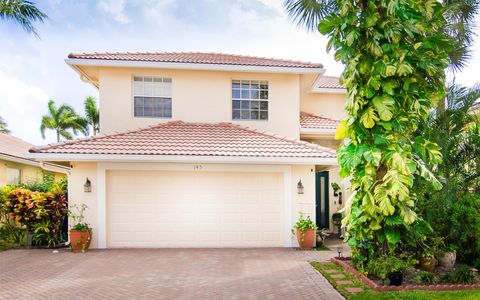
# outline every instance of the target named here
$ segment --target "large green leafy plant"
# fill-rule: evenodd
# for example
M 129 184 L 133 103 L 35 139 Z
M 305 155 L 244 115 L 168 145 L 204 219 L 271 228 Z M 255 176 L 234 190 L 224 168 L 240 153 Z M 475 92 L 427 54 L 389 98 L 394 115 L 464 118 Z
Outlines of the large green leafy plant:
M 346 109 L 348 116 L 337 129 L 336 139 L 348 139 L 337 151 L 341 177 L 351 177 L 352 196 L 347 202 L 344 223 L 347 227 L 347 239 L 352 248 L 352 255 L 356 263 L 361 263 L 376 252 L 387 252 L 395 250 L 405 232 L 418 219 L 414 210 L 416 197 L 412 187 L 416 176 L 424 177 L 435 189 L 441 188 L 441 184 L 426 166 L 434 166 L 441 161 L 441 154 L 437 145 L 421 137 L 412 138 L 412 134 L 426 118 L 429 110 L 445 96 L 444 83 L 450 45 L 442 29 L 444 25 L 443 9 L 440 2 L 433 0 L 401 0 L 363 1 L 343 0 L 337 2 L 338 12 L 328 16 L 319 24 L 319 31 L 329 36 L 328 49 L 335 48 L 335 58 L 346 66 L 340 79 L 347 89 Z

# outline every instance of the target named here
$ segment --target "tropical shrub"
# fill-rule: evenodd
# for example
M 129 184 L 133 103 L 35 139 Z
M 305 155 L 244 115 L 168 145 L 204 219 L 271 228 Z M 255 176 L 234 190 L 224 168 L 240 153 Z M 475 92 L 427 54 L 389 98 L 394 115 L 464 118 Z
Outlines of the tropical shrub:
M 438 279 L 434 273 L 426 271 L 420 271 L 417 276 L 416 279 L 416 281 L 422 284 L 434 284 L 438 282 Z
M 46 192 L 50 191 L 53 187 L 55 183 L 55 179 L 53 175 L 49 174 L 45 174 L 42 176 L 42 180 L 34 181 L 23 183 L 18 184 L 18 188 L 19 187 L 32 191 L 42 192 Z
M 469 266 L 465 265 L 458 265 L 455 270 L 451 272 L 446 274 L 442 279 L 443 282 L 462 284 L 468 284 L 473 283 L 476 277 L 474 272 L 473 272 Z
M 58 244 L 65 240 L 61 233 L 61 228 L 67 212 L 67 197 L 60 185 L 53 187 L 51 191 L 47 192 L 42 192 L 32 191 L 21 188 L 16 188 L 9 192 L 7 196 L 6 207 L 8 213 L 11 218 L 30 233 L 32 237 L 32 242 L 36 245 L 49 246 L 53 246 Z
M 449 249 L 453 249 L 457 251 L 457 259 L 464 262 L 471 263 L 480 258 L 480 194 L 464 194 L 454 201 L 449 200 L 440 193 L 431 196 L 429 199 L 423 199 L 418 203 L 422 214 L 428 221 L 436 233 L 445 238 L 445 243 Z
M 396 272 L 404 272 L 412 268 L 418 261 L 409 255 L 403 254 L 398 255 L 392 254 L 390 255 L 382 255 L 369 259 L 364 270 L 366 274 L 370 274 L 375 276 L 381 279 L 385 279 L 389 273 Z
M 8 198 L 8 194 L 16 187 L 12 186 L 5 186 L 0 188 L 0 250 L 4 250 L 9 248 L 13 246 L 21 246 L 25 244 L 25 230 L 22 229 L 20 224 L 10 217 L 9 210 L 7 206 Z

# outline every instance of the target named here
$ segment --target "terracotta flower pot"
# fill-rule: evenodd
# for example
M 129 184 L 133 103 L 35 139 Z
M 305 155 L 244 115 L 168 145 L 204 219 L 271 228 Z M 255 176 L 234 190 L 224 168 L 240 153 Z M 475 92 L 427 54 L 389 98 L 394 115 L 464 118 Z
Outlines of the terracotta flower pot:
M 424 258 L 420 259 L 420 264 L 422 269 L 429 272 L 434 272 L 437 264 L 437 261 L 435 257 L 427 257 L 429 258 Z
M 306 250 L 312 249 L 314 244 L 316 234 L 316 230 L 314 229 L 307 229 L 303 231 L 303 232 L 297 229 L 296 235 L 299 246 L 301 249 Z
M 87 231 L 70 230 L 69 232 L 70 236 L 70 244 L 73 251 L 74 252 L 86 252 L 88 249 L 90 245 L 92 235 L 92 231 L 91 228 Z
M 456 252 L 446 252 L 440 257 L 439 262 L 439 264 L 447 269 L 451 270 L 452 269 L 454 268 L 456 260 Z

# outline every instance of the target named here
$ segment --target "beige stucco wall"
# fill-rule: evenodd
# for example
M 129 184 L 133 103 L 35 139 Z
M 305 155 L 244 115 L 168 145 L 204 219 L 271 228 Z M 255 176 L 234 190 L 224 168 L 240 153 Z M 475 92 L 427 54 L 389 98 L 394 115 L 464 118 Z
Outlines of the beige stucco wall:
M 261 171 L 266 172 L 278 172 L 284 168 L 291 168 L 290 178 L 291 177 L 290 187 L 291 193 L 291 217 L 292 225 L 297 221 L 300 211 L 315 220 L 315 166 L 311 165 L 293 166 L 245 165 L 226 164 L 221 165 L 217 164 L 202 164 L 202 172 L 220 170 L 234 172 L 257 172 Z M 90 224 L 93 228 L 92 248 L 96 248 L 98 244 L 98 234 L 97 230 L 98 226 L 97 193 L 98 184 L 97 175 L 97 163 L 90 163 L 72 163 L 71 175 L 69 177 L 70 182 L 69 189 L 69 205 L 85 203 L 88 207 L 86 214 L 86 222 Z M 142 170 L 171 169 L 189 171 L 193 170 L 194 164 L 172 164 L 152 163 L 148 164 L 120 163 L 116 163 L 115 168 L 121 170 L 138 169 Z M 83 185 L 87 177 L 91 180 L 92 186 L 92 190 L 89 194 L 84 192 Z M 304 186 L 304 194 L 297 194 L 297 184 L 300 179 Z M 296 238 L 292 234 L 291 238 L 293 247 L 297 245 Z M 186 187 L 180 186 L 175 189 L 180 191 Z
M 231 122 L 263 131 L 292 138 L 299 139 L 299 75 L 291 74 L 253 73 L 210 71 L 160 69 L 111 68 L 101 68 L 99 71 L 100 93 L 100 126 L 102 133 L 111 133 L 115 131 L 124 131 L 173 120 L 179 120 L 193 122 Z M 172 78 L 172 119 L 133 117 L 132 79 L 134 75 L 139 76 L 149 75 Z M 232 120 L 231 99 L 231 83 L 232 79 L 267 80 L 269 84 L 269 121 L 246 121 Z
M 307 112 L 322 116 L 328 117 L 336 119 L 343 119 L 346 115 L 344 110 L 345 100 L 345 94 L 314 93 L 310 92 L 312 85 L 316 79 L 316 75 L 300 75 L 300 111 Z
M 97 175 L 97 163 L 72 163 L 71 172 L 69 178 L 69 205 L 78 204 L 86 204 L 88 208 L 85 212 L 85 220 L 93 229 L 93 235 L 91 243 L 92 247 L 96 248 L 98 237 L 96 229 L 97 229 L 97 190 L 98 186 Z M 84 186 L 87 176 L 91 182 L 91 192 L 88 193 L 84 192 Z
M 301 212 L 305 218 L 306 217 L 309 216 L 314 223 L 316 219 L 315 212 L 315 166 L 311 165 L 299 165 L 297 166 L 292 166 L 292 225 L 294 225 L 299 218 Z M 297 184 L 300 179 L 304 187 L 304 194 L 298 194 L 297 189 Z M 292 235 L 292 245 L 295 247 L 299 246 L 296 237 Z
M 60 174 L 62 173 L 47 172 L 43 170 L 39 167 L 5 160 L 0 160 L 0 186 L 3 186 L 7 184 L 7 167 L 15 168 L 16 169 L 20 169 L 21 183 L 27 183 L 39 181 L 43 180 L 43 174 L 46 173 L 54 175 L 56 181 L 57 180 L 66 175 Z

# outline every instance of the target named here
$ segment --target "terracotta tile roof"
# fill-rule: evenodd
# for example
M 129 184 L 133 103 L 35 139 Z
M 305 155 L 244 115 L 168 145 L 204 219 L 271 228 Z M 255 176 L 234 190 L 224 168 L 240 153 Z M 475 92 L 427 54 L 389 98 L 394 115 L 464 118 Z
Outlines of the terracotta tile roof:
M 336 129 L 337 127 L 340 123 L 340 121 L 335 119 L 315 115 L 310 113 L 302 112 L 300 114 L 300 124 L 302 129 Z
M 327 88 L 340 89 L 344 89 L 345 87 L 340 84 L 339 81 L 339 77 L 329 76 L 321 76 L 317 81 L 317 86 L 314 88 Z
M 0 154 L 3 154 L 16 157 L 30 160 L 34 161 L 35 160 L 25 157 L 29 150 L 33 145 L 22 140 L 18 138 L 4 133 L 0 133 Z
M 323 64 L 288 60 L 252 56 L 210 53 L 191 52 L 167 53 L 161 53 L 157 52 L 153 53 L 132 53 L 128 52 L 124 53 L 98 53 L 90 53 L 76 54 L 72 53 L 68 55 L 68 58 L 77 59 L 119 60 L 126 61 L 158 62 L 179 63 L 209 64 L 232 65 L 256 66 L 273 67 L 309 68 L 323 68 Z
M 195 156 L 224 156 L 247 157 L 283 157 L 290 158 L 294 157 L 307 158 L 335 158 L 335 150 L 304 142 L 271 135 L 230 123 L 188 123 L 180 121 L 172 121 L 170 122 L 132 131 L 92 137 L 39 147 L 32 148 L 29 152 L 44 153 L 71 154 L 107 154 L 130 155 L 172 155 Z

